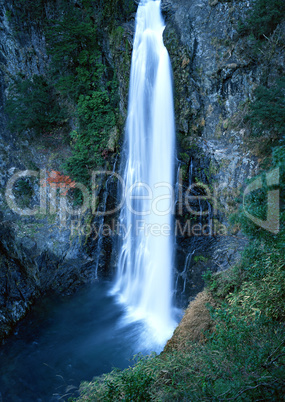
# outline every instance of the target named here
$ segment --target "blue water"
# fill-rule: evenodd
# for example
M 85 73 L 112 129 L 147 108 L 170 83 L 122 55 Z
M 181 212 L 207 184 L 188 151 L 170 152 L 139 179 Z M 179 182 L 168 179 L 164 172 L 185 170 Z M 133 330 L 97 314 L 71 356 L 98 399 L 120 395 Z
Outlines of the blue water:
M 138 322 L 127 324 L 123 320 L 124 310 L 109 293 L 110 284 L 106 282 L 99 282 L 69 297 L 57 297 L 43 299 L 17 327 L 14 334 L 6 341 L 5 345 L 0 347 L 0 402 L 46 402 L 64 400 L 77 395 L 80 382 L 84 380 L 89 381 L 95 376 L 109 372 L 114 367 L 125 368 L 132 364 L 130 360 L 132 356 L 142 350 L 138 340 L 141 333 L 142 325 Z

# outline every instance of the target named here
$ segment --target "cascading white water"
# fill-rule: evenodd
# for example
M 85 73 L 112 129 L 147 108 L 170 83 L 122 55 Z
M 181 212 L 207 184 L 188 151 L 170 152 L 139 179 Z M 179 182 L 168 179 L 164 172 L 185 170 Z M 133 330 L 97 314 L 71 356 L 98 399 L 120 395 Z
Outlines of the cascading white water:
M 174 168 L 175 129 L 171 65 L 168 53 L 163 43 L 164 22 L 160 9 L 161 1 L 141 0 L 137 13 L 131 72 L 128 114 L 125 139 L 126 161 L 124 173 L 124 180 L 127 192 L 125 204 L 121 211 L 120 218 L 121 227 L 124 227 L 123 233 L 128 232 L 122 243 L 119 256 L 117 276 L 114 292 L 119 294 L 120 301 L 126 304 L 131 317 L 144 320 L 148 325 L 156 342 L 163 344 L 171 335 L 175 324 L 172 318 L 172 276 L 173 254 L 173 226 L 172 211 L 174 203 L 173 173 Z

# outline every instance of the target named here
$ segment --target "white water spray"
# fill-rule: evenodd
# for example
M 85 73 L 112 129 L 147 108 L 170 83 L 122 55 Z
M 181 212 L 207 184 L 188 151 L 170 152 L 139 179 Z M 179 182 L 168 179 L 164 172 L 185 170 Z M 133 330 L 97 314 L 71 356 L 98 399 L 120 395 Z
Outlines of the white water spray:
M 125 139 L 126 159 L 124 179 L 128 195 L 120 216 L 120 223 L 129 233 L 122 242 L 119 256 L 117 277 L 114 291 L 128 308 L 129 318 L 143 320 L 150 330 L 151 336 L 156 343 L 163 345 L 172 333 L 175 325 L 172 316 L 173 227 L 172 211 L 174 203 L 174 164 L 175 130 L 171 66 L 168 53 L 163 43 L 162 35 L 165 27 L 160 8 L 160 1 L 142 0 L 138 6 L 131 72 L 128 114 Z

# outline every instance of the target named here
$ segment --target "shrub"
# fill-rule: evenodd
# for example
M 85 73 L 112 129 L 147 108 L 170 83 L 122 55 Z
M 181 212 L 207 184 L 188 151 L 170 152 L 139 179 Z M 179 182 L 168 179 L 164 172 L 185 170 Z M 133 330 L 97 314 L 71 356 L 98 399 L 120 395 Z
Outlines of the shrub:
M 71 8 L 66 10 L 62 18 L 54 22 L 54 26 L 48 30 L 49 51 L 52 57 L 52 68 L 54 80 L 54 84 L 64 98 L 69 102 L 75 102 L 75 115 L 78 127 L 70 133 L 72 156 L 65 161 L 64 167 L 72 177 L 88 185 L 90 180 L 91 170 L 105 162 L 102 154 L 107 145 L 110 129 L 116 125 L 116 111 L 118 102 L 117 91 L 117 85 L 113 70 L 109 67 L 103 57 L 103 52 L 99 45 L 101 34 L 94 17 L 94 11 L 91 2 L 85 1 L 82 8 Z
M 81 384 L 81 396 L 77 401 L 196 401 L 242 400 L 250 401 L 259 399 L 277 401 L 283 396 L 284 356 L 284 343 L 283 334 L 284 326 L 260 316 L 250 320 L 242 317 L 238 309 L 224 305 L 211 313 L 216 321 L 216 331 L 208 337 L 208 341 L 205 345 L 193 344 L 187 350 L 177 351 L 173 350 L 163 353 L 159 356 L 146 357 L 135 364 L 135 366 L 122 371 L 114 370 L 108 374 L 95 378 L 93 382 Z
M 116 113 L 118 101 L 116 78 L 112 69 L 104 58 L 102 47 L 102 30 L 98 25 L 97 16 L 94 11 L 100 2 L 94 2 L 87 0 L 83 0 L 75 4 L 68 1 L 59 1 L 59 9 L 54 10 L 54 17 L 45 27 L 48 51 L 51 57 L 51 61 L 46 77 L 40 76 L 35 76 L 31 79 L 24 79 L 17 77 L 14 84 L 10 88 L 10 94 L 6 109 L 10 118 L 10 129 L 22 134 L 28 131 L 39 135 L 48 133 L 52 134 L 55 129 L 67 128 L 68 122 L 72 122 L 75 129 L 69 129 L 70 133 L 68 140 L 71 146 L 72 156 L 66 160 L 63 166 L 72 177 L 88 185 L 90 180 L 90 171 L 99 165 L 103 164 L 110 131 L 116 125 Z M 117 11 L 127 2 L 115 1 L 113 5 Z M 30 2 L 26 3 L 24 10 L 29 10 Z M 38 5 L 44 6 L 44 1 L 37 0 Z M 109 4 L 105 2 L 104 9 Z M 59 105 L 65 105 L 64 109 Z
M 57 127 L 65 125 L 64 116 L 64 110 L 59 106 L 58 97 L 54 88 L 49 84 L 44 76 L 35 75 L 30 79 L 23 79 L 19 76 L 15 78 L 14 82 L 9 89 L 9 97 L 6 104 L 6 111 L 10 118 L 9 129 L 17 133 L 22 134 L 29 130 L 30 133 L 33 132 L 38 135 L 45 133 L 53 132 Z
M 250 105 L 250 112 L 247 117 L 253 129 L 252 134 L 258 136 L 267 129 L 269 134 L 276 134 L 284 144 L 285 136 L 285 104 L 284 100 L 285 90 L 285 79 L 284 76 L 275 82 L 272 86 L 268 88 L 262 85 L 255 90 L 255 100 Z
M 92 14 L 92 8 L 88 7 L 85 11 L 74 7 L 71 7 L 64 10 L 63 17 L 56 19 L 46 30 L 48 51 L 52 58 L 52 64 L 53 74 L 57 74 L 56 78 L 63 77 L 67 74 L 75 75 L 78 67 L 82 65 L 86 67 L 91 67 L 93 62 L 100 54 L 100 49 L 98 43 L 98 29 Z M 87 77 L 92 76 L 92 69 L 89 69 Z
M 45 9 L 48 3 L 55 4 L 55 0 L 12 0 L 12 6 L 13 4 L 12 12 L 14 15 L 14 17 L 21 25 L 25 30 L 29 30 L 31 26 L 36 23 L 37 24 L 45 22 L 46 13 Z
M 118 369 L 114 369 L 110 374 L 106 374 L 101 377 L 96 377 L 92 383 L 83 383 L 81 388 L 83 397 L 85 401 L 93 401 L 95 396 L 97 401 L 114 401 L 123 400 L 127 402 L 136 401 L 140 402 L 145 401 L 151 401 L 150 386 L 154 381 L 153 370 L 150 363 L 155 356 L 153 353 L 152 355 L 143 357 L 144 356 L 138 355 L 134 356 L 133 360 L 133 364 L 135 364 L 135 368 L 130 367 L 122 371 Z
M 273 33 L 278 24 L 281 22 L 284 17 L 285 9 L 285 4 L 283 0 L 255 0 L 253 7 L 249 12 L 249 15 L 244 22 L 240 22 L 239 29 L 239 33 L 242 35 L 248 35 L 253 34 L 255 38 L 260 40 L 265 39 L 264 35 L 268 36 Z

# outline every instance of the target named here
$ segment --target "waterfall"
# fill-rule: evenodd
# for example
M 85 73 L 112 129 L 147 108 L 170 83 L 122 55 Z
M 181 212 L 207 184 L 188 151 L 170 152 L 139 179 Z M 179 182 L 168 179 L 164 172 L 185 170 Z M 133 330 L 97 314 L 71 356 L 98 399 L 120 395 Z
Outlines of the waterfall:
M 151 335 L 156 342 L 163 344 L 172 334 L 175 324 L 172 317 L 172 280 L 174 239 L 173 234 L 174 184 L 174 167 L 175 129 L 171 65 L 168 53 L 163 43 L 164 22 L 160 9 L 161 1 L 141 0 L 137 12 L 130 82 L 128 114 L 126 125 L 125 142 L 126 159 L 123 177 L 126 188 L 126 200 L 120 214 L 120 227 L 124 228 L 123 233 L 129 232 L 124 237 L 120 246 L 117 275 L 113 293 L 118 294 L 119 300 L 127 306 L 129 317 L 143 321 L 151 331 Z

